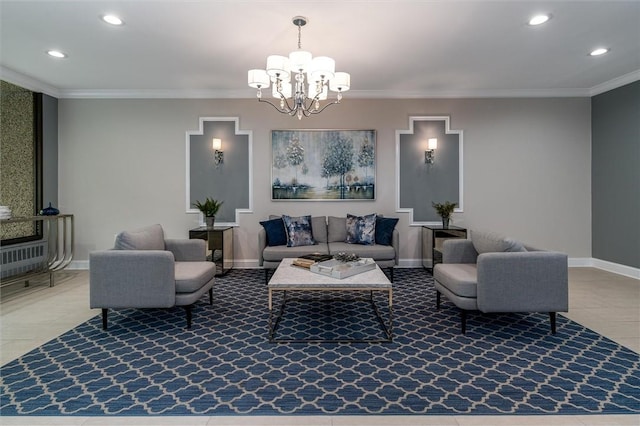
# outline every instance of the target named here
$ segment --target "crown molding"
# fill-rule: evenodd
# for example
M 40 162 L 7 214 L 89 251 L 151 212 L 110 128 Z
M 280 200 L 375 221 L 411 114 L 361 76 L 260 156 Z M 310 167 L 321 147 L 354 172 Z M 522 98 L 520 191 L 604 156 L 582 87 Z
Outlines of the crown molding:
M 41 92 L 54 97 L 64 99 L 216 99 L 250 99 L 255 98 L 255 93 L 251 88 L 229 90 L 155 89 L 60 89 L 21 73 L 0 65 L 0 79 L 36 92 Z M 640 80 L 640 69 L 590 88 L 546 89 L 491 89 L 469 90 L 418 90 L 410 91 L 368 90 L 351 90 L 345 94 L 345 98 L 360 99 L 417 99 L 440 98 L 546 98 L 569 97 L 591 97 L 623 86 L 636 81 Z
M 61 98 L 61 91 L 58 89 L 41 81 L 28 76 L 1 65 L 0 66 L 0 79 L 5 81 L 35 92 L 40 92 L 56 98 Z
M 590 96 L 598 95 L 606 92 L 640 80 L 640 69 L 632 72 L 596 86 L 592 87 L 590 91 Z

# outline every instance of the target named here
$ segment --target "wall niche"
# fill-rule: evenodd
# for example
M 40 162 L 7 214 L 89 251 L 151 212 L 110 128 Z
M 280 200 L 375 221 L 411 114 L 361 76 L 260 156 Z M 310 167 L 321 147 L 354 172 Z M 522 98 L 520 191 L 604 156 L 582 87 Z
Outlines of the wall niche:
M 216 216 L 216 225 L 225 226 L 239 226 L 239 213 L 252 213 L 252 201 L 253 197 L 252 180 L 253 161 L 252 156 L 252 131 L 239 131 L 239 117 L 200 117 L 199 122 L 199 131 L 186 131 L 186 212 L 192 214 L 201 214 L 193 205 L 196 200 L 201 201 L 208 197 L 225 202 Z M 217 165 L 214 160 L 215 154 L 212 142 L 214 138 L 221 140 L 222 162 Z M 204 224 L 202 216 L 200 224 Z
M 454 212 L 463 213 L 463 130 L 450 130 L 450 116 L 411 116 L 409 122 L 409 130 L 396 130 L 396 211 L 409 213 L 411 225 L 415 226 L 441 223 L 441 219 L 433 208 L 431 203 L 448 201 L 459 203 Z M 437 143 L 433 163 L 427 163 L 425 157 L 429 138 L 437 138 Z

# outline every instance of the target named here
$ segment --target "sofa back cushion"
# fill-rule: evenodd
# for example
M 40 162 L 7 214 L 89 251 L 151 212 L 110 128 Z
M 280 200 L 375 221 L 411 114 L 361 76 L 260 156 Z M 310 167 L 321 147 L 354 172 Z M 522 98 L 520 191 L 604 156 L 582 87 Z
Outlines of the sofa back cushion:
M 478 254 L 494 252 L 520 252 L 527 251 L 522 243 L 513 239 L 494 233 L 481 231 L 471 230 L 471 240 L 474 247 Z
M 157 224 L 131 231 L 124 231 L 118 234 L 116 237 L 114 248 L 118 250 L 165 250 L 164 235 L 161 225 Z
M 340 217 L 328 216 L 328 242 L 345 242 L 347 237 L 346 224 L 346 217 Z
M 311 216 L 309 215 L 305 216 L 293 217 L 284 214 L 282 218 L 283 219 L 288 238 L 287 241 L 287 246 L 292 247 L 314 245 L 316 244 L 313 234 Z
M 314 240 L 318 243 L 327 243 L 327 224 L 325 216 L 319 216 L 317 217 L 312 217 L 311 220 L 313 236 Z

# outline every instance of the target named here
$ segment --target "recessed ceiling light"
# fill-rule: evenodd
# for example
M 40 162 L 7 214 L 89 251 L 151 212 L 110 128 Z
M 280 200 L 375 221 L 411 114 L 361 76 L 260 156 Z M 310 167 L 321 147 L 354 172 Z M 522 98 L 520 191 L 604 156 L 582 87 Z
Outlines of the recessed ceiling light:
M 56 50 L 51 50 L 47 51 L 48 56 L 49 55 L 56 58 L 66 58 L 67 56 L 66 54 L 60 51 Z
M 532 26 L 535 26 L 540 25 L 548 21 L 551 17 L 551 15 L 547 14 L 541 14 L 533 17 L 529 20 L 528 24 Z
M 606 48 L 598 48 L 590 52 L 590 56 L 599 56 L 609 52 L 610 49 Z
M 119 25 L 123 25 L 124 23 L 120 18 L 114 15 L 105 15 L 101 17 L 103 21 L 112 25 L 119 26 Z

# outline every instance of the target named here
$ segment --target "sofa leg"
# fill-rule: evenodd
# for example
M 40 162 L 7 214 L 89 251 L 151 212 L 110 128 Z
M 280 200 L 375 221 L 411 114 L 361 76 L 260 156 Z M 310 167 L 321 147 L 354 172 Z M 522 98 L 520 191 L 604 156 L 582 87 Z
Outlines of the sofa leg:
M 552 334 L 556 334 L 556 312 L 549 312 L 550 321 L 551 325 L 551 330 Z
M 441 294 L 437 289 L 436 291 L 436 309 L 440 309 L 441 298 Z
M 394 282 L 394 268 L 393 266 L 389 268 L 389 272 L 391 284 L 392 283 Z
M 467 311 L 461 309 L 460 311 L 461 327 L 461 334 L 466 334 L 466 325 L 467 315 Z
M 185 307 L 187 323 L 187 328 L 190 329 L 192 325 L 192 305 L 189 305 L 185 306 Z
M 265 280 L 265 285 L 267 285 L 269 281 L 269 270 L 268 268 L 264 268 Z
M 212 305 L 213 303 L 213 292 L 211 287 L 208 292 L 209 294 L 209 304 Z
M 102 308 L 102 328 L 103 330 L 107 330 L 107 325 L 108 309 L 106 308 Z

